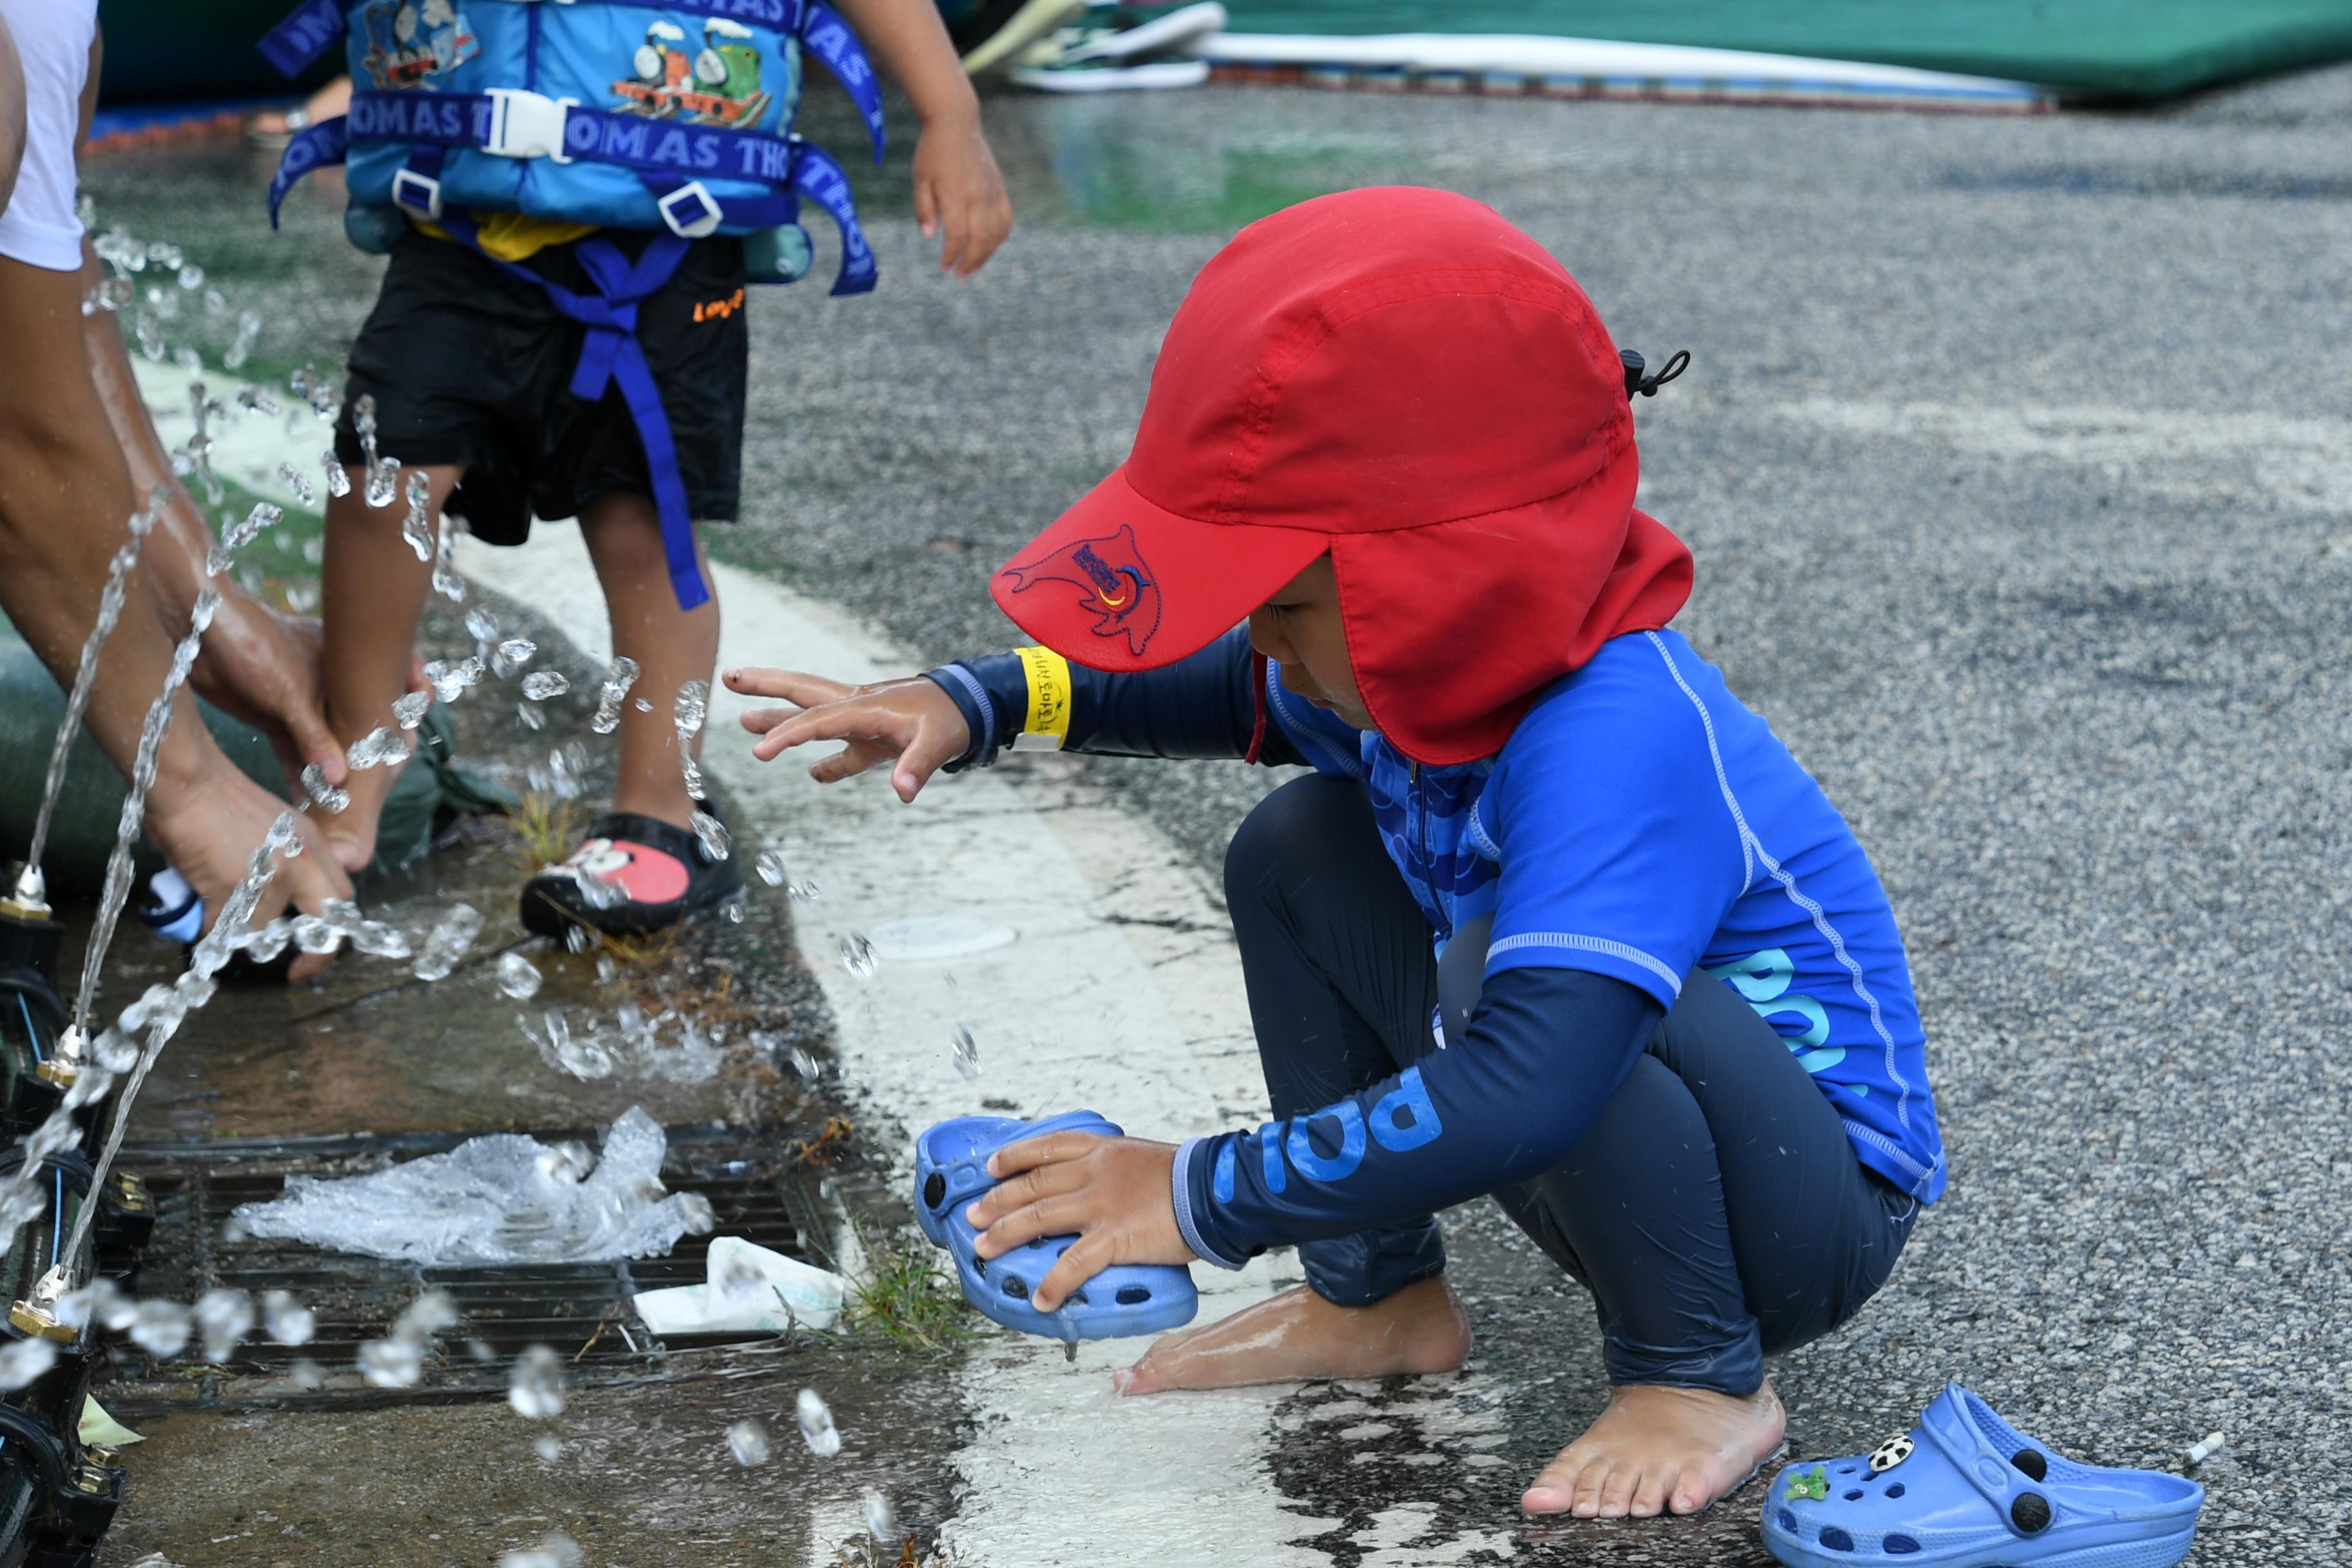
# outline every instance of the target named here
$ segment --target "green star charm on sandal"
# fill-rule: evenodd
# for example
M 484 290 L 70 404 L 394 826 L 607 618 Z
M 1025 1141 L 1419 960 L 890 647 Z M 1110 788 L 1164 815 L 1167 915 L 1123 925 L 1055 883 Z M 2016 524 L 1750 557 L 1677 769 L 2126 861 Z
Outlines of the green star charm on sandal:
M 1828 1478 L 1824 1468 L 1817 1465 L 1809 1472 L 1792 1472 L 1783 1496 L 1790 1500 L 1826 1500 L 1828 1496 Z

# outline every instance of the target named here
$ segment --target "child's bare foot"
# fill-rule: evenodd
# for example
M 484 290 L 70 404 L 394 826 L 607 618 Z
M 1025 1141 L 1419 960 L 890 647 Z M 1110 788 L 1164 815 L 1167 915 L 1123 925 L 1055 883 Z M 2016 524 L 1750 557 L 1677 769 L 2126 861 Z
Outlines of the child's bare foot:
M 1583 1518 L 1650 1517 L 1667 1510 L 1676 1514 L 1695 1513 L 1738 1486 L 1780 1447 L 1785 1430 L 1785 1415 L 1769 1381 L 1745 1399 L 1704 1390 L 1644 1384 L 1615 1388 L 1603 1414 L 1541 1473 L 1522 1497 L 1522 1509 L 1532 1514 L 1569 1512 Z
M 404 763 L 349 772 L 344 785 L 350 802 L 342 812 L 331 814 L 316 805 L 310 807 L 331 855 L 347 874 L 357 875 L 373 860 L 381 813 Z M 412 750 L 417 742 L 415 731 L 408 731 L 401 738 Z
M 1141 1394 L 1176 1389 L 1206 1389 L 1315 1378 L 1355 1378 L 1431 1373 L 1456 1370 L 1466 1361 L 1470 1344 L 1469 1326 L 1442 1275 L 1415 1283 L 1367 1308 L 1336 1307 L 1302 1285 L 1213 1323 L 1163 1336 L 1134 1366 L 1114 1373 L 1115 1386 L 1122 1394 Z

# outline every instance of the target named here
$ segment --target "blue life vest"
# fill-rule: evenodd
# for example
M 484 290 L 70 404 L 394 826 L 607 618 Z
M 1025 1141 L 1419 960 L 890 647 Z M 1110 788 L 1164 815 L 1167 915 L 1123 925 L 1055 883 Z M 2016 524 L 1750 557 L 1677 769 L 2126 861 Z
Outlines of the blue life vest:
M 348 162 L 347 232 L 365 249 L 386 250 L 408 215 L 437 222 L 447 208 L 522 213 L 548 219 L 695 237 L 796 229 L 802 196 L 825 209 L 842 228 L 844 257 L 834 293 L 870 289 L 876 274 L 840 165 L 791 131 L 801 91 L 803 47 L 822 59 L 849 91 L 867 123 L 877 163 L 884 149 L 879 82 L 848 24 L 819 0 L 307 0 L 258 46 L 289 77 L 342 42 L 354 90 L 349 114 L 306 130 L 288 149 L 268 192 L 273 225 L 286 189 L 312 168 Z M 751 249 L 784 258 L 763 280 L 786 281 L 806 267 L 806 237 L 789 233 Z
M 754 281 L 790 282 L 807 268 L 810 247 L 797 222 L 803 196 L 824 209 L 841 227 L 843 257 L 833 294 L 869 291 L 877 275 L 841 168 L 828 154 L 791 132 L 802 85 L 802 49 L 814 53 L 843 83 L 865 118 L 877 164 L 885 149 L 878 81 L 852 29 L 819 0 L 306 0 L 257 46 L 289 78 L 343 42 L 354 90 L 349 113 L 306 129 L 290 142 L 268 189 L 272 227 L 290 185 L 318 166 L 348 163 L 346 232 L 362 248 L 384 252 L 415 218 L 479 251 L 473 215 L 499 211 L 656 235 L 635 258 L 599 237 L 580 240 L 577 250 L 596 292 L 562 290 L 530 269 L 491 257 L 499 267 L 544 289 L 559 312 L 588 329 L 570 391 L 591 401 L 617 387 L 639 429 L 676 596 L 688 610 L 707 601 L 670 429 L 635 333 L 636 306 L 670 277 L 689 241 L 713 235 L 746 236 L 746 268 Z

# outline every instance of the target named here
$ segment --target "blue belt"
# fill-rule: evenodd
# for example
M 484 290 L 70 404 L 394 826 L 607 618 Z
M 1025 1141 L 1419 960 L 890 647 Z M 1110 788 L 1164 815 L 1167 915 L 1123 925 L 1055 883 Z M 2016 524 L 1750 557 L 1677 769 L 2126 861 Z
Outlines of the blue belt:
M 654 376 L 635 334 L 638 304 L 667 282 L 687 253 L 690 241 L 673 234 L 656 235 L 633 263 L 613 241 L 591 237 L 572 247 L 598 292 L 583 295 L 557 285 L 532 269 L 481 252 L 475 224 L 464 213 L 449 212 L 437 220 L 446 232 L 477 250 L 507 273 L 540 287 L 559 313 L 587 329 L 568 391 L 589 403 L 602 400 L 608 384 L 617 385 L 643 444 L 670 579 L 680 608 L 690 612 L 711 597 L 699 572 L 691 520 L 672 434 Z

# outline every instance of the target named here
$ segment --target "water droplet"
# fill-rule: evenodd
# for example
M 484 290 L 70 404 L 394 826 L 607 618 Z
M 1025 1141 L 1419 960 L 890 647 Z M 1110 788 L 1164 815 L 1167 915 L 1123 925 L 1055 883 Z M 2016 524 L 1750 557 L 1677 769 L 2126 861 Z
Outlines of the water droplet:
M 497 966 L 498 983 L 502 993 L 513 1000 L 527 1000 L 535 995 L 542 984 L 541 973 L 531 961 L 520 952 L 509 952 L 501 956 Z
M 567 928 L 565 935 L 565 944 L 568 951 L 575 955 L 583 954 L 596 945 L 596 934 L 585 925 L 574 924 Z
M 710 1235 L 716 1228 L 717 1223 L 714 1210 L 706 1196 L 697 1193 L 677 1194 L 677 1212 L 688 1234 L 698 1236 Z
M 558 1532 L 547 1534 L 535 1548 L 509 1550 L 497 1559 L 496 1568 L 578 1568 L 583 1559 L 582 1549 L 568 1536 Z
M 542 1461 L 552 1463 L 561 1458 L 562 1451 L 562 1443 L 551 1434 L 543 1434 L 533 1440 L 532 1447 L 534 1452 Z
M 978 1047 L 968 1027 L 959 1022 L 954 1027 L 950 1040 L 951 1059 L 957 1075 L 967 1081 L 975 1080 L 980 1073 Z
M 417 978 L 429 982 L 440 981 L 453 971 L 483 924 L 483 914 L 463 902 L 453 904 L 429 933 L 413 971 Z
M 524 697 L 533 701 L 540 701 L 567 692 L 570 685 L 568 679 L 559 671 L 541 670 L 524 677 L 520 689 Z
M 772 849 L 761 851 L 755 860 L 754 867 L 761 879 L 770 887 L 778 887 L 783 884 L 788 874 L 782 853 Z
M 853 932 L 841 938 L 839 944 L 840 958 L 845 970 L 853 976 L 861 980 L 871 979 L 876 972 L 877 962 L 872 943 L 864 934 Z
M 529 662 L 537 653 L 536 644 L 528 638 L 517 637 L 496 641 L 495 651 L 497 658 L 506 669 L 517 668 Z
M 863 1501 L 868 1531 L 877 1543 L 887 1546 L 897 1542 L 899 1538 L 898 1527 L 895 1512 L 886 1497 L 881 1492 L 868 1490 Z
M 384 765 L 395 765 L 406 760 L 410 752 L 399 731 L 387 727 L 378 727 L 350 746 L 346 755 L 347 763 L 353 770 L 363 771 Z
M 307 1344 L 315 1335 L 317 1324 L 314 1311 L 301 1304 L 289 1290 L 275 1289 L 265 1292 L 262 1300 L 262 1318 L 265 1332 L 277 1344 L 291 1347 Z
M 393 702 L 392 711 L 402 731 L 413 731 L 420 724 L 433 700 L 433 693 L 429 689 L 406 693 Z
M 215 1289 L 205 1291 L 195 1302 L 192 1314 L 195 1328 L 203 1341 L 205 1359 L 216 1363 L 226 1363 L 256 1322 L 255 1307 L 249 1293 L 239 1289 Z
M 792 1053 L 792 1060 L 796 1070 L 805 1081 L 813 1084 L 818 1081 L 822 1073 L 822 1063 L 805 1047 L 795 1047 Z
M 696 810 L 691 818 L 694 830 L 704 855 L 714 863 L 729 858 L 730 839 L 725 826 L 715 816 L 705 811 Z
M 770 1441 L 764 1426 L 755 1420 L 745 1419 L 729 1427 L 726 1436 L 730 1453 L 740 1467 L 751 1468 L 767 1464 L 771 1456 Z
M 788 889 L 788 897 L 795 903 L 812 904 L 821 898 L 821 890 L 818 885 L 810 879 L 803 879 L 792 885 Z
M 312 804 L 327 813 L 337 814 L 347 808 L 350 803 L 350 795 L 346 790 L 329 784 L 321 764 L 314 763 L 305 766 L 301 772 L 300 781 Z
M 402 536 L 421 563 L 433 561 L 436 543 L 430 509 L 430 480 L 421 469 L 410 469 L 406 475 L 404 488 L 408 510 L 404 519 Z
M 528 1419 L 541 1420 L 561 1416 L 566 1406 L 563 1363 L 557 1352 L 546 1345 L 535 1343 L 518 1354 L 509 1371 L 509 1403 L 517 1415 Z
M 189 1309 L 167 1300 L 149 1300 L 138 1303 L 129 1328 L 130 1339 L 142 1349 L 162 1358 L 177 1354 L 187 1344 L 194 1322 Z
M 24 1388 L 49 1371 L 57 1360 L 58 1347 L 52 1341 L 40 1338 L 30 1338 L 8 1343 L 0 1349 L 0 1390 L 13 1391 Z
M 833 1458 L 840 1452 L 841 1439 L 830 1411 L 824 1399 L 812 1389 L 803 1389 L 797 1394 L 796 1417 L 801 1431 L 810 1448 L 820 1458 Z
M 289 461 L 281 461 L 277 468 L 277 477 L 286 485 L 299 505 L 309 509 L 316 503 L 316 493 L 309 478 Z

